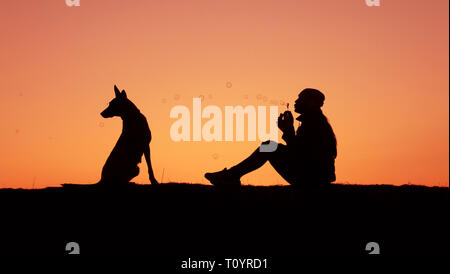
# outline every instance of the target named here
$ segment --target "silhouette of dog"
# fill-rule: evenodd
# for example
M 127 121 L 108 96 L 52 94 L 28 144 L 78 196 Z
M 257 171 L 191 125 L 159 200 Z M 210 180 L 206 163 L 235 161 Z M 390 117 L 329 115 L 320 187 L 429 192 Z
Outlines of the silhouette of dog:
M 127 97 L 125 90 L 119 91 L 115 84 L 114 88 L 115 98 L 109 104 L 105 110 L 101 112 L 101 116 L 105 118 L 109 118 L 117 116 L 121 117 L 123 121 L 123 125 L 122 132 L 115 146 L 106 161 L 103 167 L 101 177 L 99 184 L 109 185 L 116 185 L 126 183 L 139 174 L 138 162 L 140 164 L 143 153 L 147 163 L 150 182 L 153 184 L 159 184 L 154 176 L 150 156 L 150 149 L 149 145 L 151 140 L 151 133 L 146 118 L 139 110 Z

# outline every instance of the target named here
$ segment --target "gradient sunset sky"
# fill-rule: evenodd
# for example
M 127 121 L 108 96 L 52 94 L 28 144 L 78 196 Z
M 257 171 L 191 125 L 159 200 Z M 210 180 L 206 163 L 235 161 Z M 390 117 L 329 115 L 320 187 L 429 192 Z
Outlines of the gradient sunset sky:
M 81 7 L 68 7 L 64 0 L 31 1 L 27 0 L 2 0 L 0 4 L 0 155 L 0 187 L 40 188 L 68 183 L 89 184 L 99 180 L 102 167 L 121 132 L 122 121 L 118 118 L 104 119 L 99 114 L 114 96 L 113 85 L 126 90 L 129 97 L 148 119 L 153 136 L 151 148 L 153 166 L 157 180 L 198 183 L 206 183 L 202 174 L 234 165 L 252 152 L 260 142 L 173 142 L 168 131 L 175 120 L 169 117 L 170 109 L 176 105 L 185 105 L 192 109 L 192 98 L 202 96 L 204 105 L 279 105 L 282 112 L 286 102 L 293 103 L 302 89 L 308 87 L 320 89 L 327 95 L 323 109 L 333 127 L 338 141 L 338 156 L 336 160 L 337 182 L 356 184 L 418 184 L 432 186 L 449 186 L 449 0 L 381 0 L 381 7 L 368 7 L 364 0 L 220 1 L 81 0 Z M 287 184 L 268 164 L 261 169 L 242 178 L 243 184 L 262 185 Z M 139 176 L 133 180 L 138 183 L 149 183 L 144 158 Z

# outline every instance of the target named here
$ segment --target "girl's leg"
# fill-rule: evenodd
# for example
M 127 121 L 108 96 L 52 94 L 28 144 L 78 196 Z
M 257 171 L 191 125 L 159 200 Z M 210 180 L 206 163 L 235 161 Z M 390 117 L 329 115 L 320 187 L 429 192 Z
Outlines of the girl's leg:
M 205 178 L 209 180 L 213 185 L 240 185 L 240 177 L 257 169 L 264 165 L 268 161 L 274 158 L 279 158 L 284 156 L 286 150 L 286 146 L 278 144 L 277 149 L 272 152 L 261 152 L 259 147 L 248 157 L 238 164 L 229 169 L 225 169 L 221 171 L 212 173 L 206 173 Z M 267 141 L 262 144 L 267 145 Z

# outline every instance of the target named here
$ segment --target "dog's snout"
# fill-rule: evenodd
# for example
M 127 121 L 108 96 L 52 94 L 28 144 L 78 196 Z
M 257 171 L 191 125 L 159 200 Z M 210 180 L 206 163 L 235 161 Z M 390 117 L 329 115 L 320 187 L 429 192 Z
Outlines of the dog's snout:
M 103 118 L 109 118 L 113 116 L 111 113 L 112 112 L 108 109 L 106 109 L 100 113 Z

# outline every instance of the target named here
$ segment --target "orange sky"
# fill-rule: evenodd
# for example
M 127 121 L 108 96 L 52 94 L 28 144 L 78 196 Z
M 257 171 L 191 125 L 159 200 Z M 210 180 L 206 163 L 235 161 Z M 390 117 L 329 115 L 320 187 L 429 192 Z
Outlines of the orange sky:
M 213 1 L 81 0 L 81 7 L 67 7 L 64 0 L 31 1 L 27 0 L 2 0 L 0 4 L 0 130 L 0 187 L 38 188 L 66 183 L 93 183 L 99 181 L 101 169 L 122 130 L 120 118 L 104 119 L 99 115 L 113 96 L 113 83 L 127 90 L 128 96 L 147 117 L 153 134 L 151 146 L 154 169 L 158 180 L 201 183 L 206 183 L 202 173 L 229 167 L 241 160 L 256 148 L 258 142 L 172 142 L 169 131 L 174 120 L 169 118 L 170 108 L 181 103 L 192 109 L 192 96 L 205 96 L 204 104 L 225 105 L 267 105 L 282 101 L 293 103 L 302 88 L 313 87 L 322 90 L 326 96 L 324 111 L 334 128 L 338 141 L 338 157 L 336 161 L 337 182 L 360 184 L 415 184 L 449 186 L 449 0 L 381 0 L 381 7 L 367 7 L 364 0 L 262 1 Z M 268 165 L 242 178 L 243 183 L 257 185 L 286 184 Z M 135 182 L 147 183 L 145 163 Z

